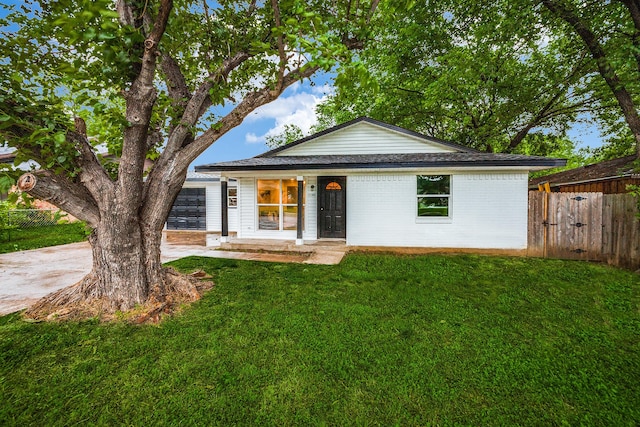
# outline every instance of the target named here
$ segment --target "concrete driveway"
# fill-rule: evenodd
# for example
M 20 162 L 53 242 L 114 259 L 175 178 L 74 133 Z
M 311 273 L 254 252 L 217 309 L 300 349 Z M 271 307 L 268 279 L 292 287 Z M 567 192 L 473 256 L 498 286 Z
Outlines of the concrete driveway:
M 92 260 L 91 250 L 88 242 L 82 242 L 51 247 L 5 254 L 0 254 L 0 315 L 5 315 L 26 308 L 42 297 L 52 292 L 75 283 L 91 270 Z M 198 256 L 279 262 L 302 262 L 324 264 L 338 264 L 342 258 L 344 251 L 326 254 L 315 254 L 310 257 L 301 255 L 220 251 L 215 249 L 201 246 L 186 246 L 163 243 L 161 250 L 163 263 L 189 256 Z
M 0 254 L 0 316 L 26 308 L 40 298 L 52 292 L 75 283 L 91 270 L 92 262 L 91 248 L 87 242 L 70 244 L 5 254 Z M 197 247 L 163 247 L 162 261 L 166 262 L 190 255 L 196 255 L 206 248 L 199 251 Z

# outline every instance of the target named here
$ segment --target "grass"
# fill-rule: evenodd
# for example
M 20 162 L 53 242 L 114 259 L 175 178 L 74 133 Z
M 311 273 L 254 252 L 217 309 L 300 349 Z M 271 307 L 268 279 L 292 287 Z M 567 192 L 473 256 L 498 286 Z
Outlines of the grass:
M 0 253 L 6 253 L 39 248 L 77 242 L 86 240 L 85 224 L 81 222 L 75 222 L 73 223 L 63 224 L 39 227 L 34 227 L 15 229 L 9 231 L 5 230 L 0 234 Z
M 172 263 L 182 270 L 203 269 L 214 276 L 217 285 L 202 300 L 156 327 L 98 323 L 28 324 L 15 315 L 0 317 L 0 425 L 387 425 L 636 425 L 640 424 L 640 277 L 632 273 L 594 264 L 566 261 L 475 256 L 407 256 L 351 254 L 338 266 L 265 263 L 191 257 Z

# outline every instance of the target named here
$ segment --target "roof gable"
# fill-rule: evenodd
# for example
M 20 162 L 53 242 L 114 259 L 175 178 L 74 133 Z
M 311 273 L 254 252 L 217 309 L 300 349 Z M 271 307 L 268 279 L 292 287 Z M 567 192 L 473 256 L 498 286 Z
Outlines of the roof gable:
M 368 118 L 359 118 L 292 143 L 265 153 L 257 157 L 290 156 L 330 155 L 396 154 L 413 153 L 441 153 L 474 152 L 477 151 L 460 145 L 430 137 Z

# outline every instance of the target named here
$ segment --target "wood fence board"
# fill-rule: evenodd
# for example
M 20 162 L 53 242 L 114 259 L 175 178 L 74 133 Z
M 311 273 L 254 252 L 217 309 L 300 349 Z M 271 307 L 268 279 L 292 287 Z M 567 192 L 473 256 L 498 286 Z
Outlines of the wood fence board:
M 530 192 L 529 197 L 529 206 L 528 255 L 533 256 L 543 256 L 567 259 L 600 260 L 613 265 L 636 270 L 640 268 L 640 221 L 637 216 L 638 212 L 637 200 L 631 194 L 572 193 L 554 193 Z M 548 197 L 547 216 L 548 225 L 544 226 L 545 210 L 544 197 Z
M 544 214 L 544 201 L 545 193 L 531 191 L 529 195 L 528 226 L 528 256 L 539 257 L 544 256 L 544 226 L 543 222 Z
M 603 247 L 602 248 L 603 258 L 610 264 L 632 269 L 636 269 L 640 268 L 640 223 L 637 217 L 638 212 L 636 200 L 633 196 L 626 194 L 611 194 L 604 197 L 606 201 L 605 208 L 609 211 L 607 214 L 607 221 L 603 223 L 604 233 Z
M 549 193 L 549 220 L 546 256 L 557 258 L 589 260 L 596 260 L 600 259 L 602 240 L 602 193 Z

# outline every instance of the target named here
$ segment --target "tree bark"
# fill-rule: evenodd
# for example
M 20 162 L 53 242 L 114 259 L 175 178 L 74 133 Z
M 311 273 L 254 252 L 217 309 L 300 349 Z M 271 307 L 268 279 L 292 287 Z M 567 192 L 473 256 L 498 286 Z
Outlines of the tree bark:
M 157 321 L 161 313 L 174 311 L 182 303 L 192 302 L 200 299 L 202 290 L 212 286 L 211 282 L 201 282 L 192 277 L 180 274 L 169 268 L 162 266 L 160 257 L 161 231 L 147 226 L 145 221 L 135 216 L 135 209 L 116 210 L 102 213 L 100 222 L 89 237 L 93 259 L 92 270 L 80 282 L 44 297 L 25 312 L 26 317 L 39 320 L 64 319 L 85 319 L 91 317 L 98 317 L 104 320 L 110 320 L 119 312 L 138 311 L 131 319 L 138 322 L 150 320 Z
M 105 299 L 109 302 L 111 311 L 119 310 L 124 311 L 131 309 L 138 304 L 144 304 L 147 300 L 149 289 L 147 278 L 154 271 L 145 271 L 146 266 L 144 261 L 146 249 L 139 224 L 134 218 L 124 218 L 118 215 L 109 215 L 101 221 L 100 225 L 93 231 L 89 239 L 92 248 L 93 262 L 92 274 L 95 278 L 95 283 L 86 286 L 84 290 L 84 296 L 90 299 Z

